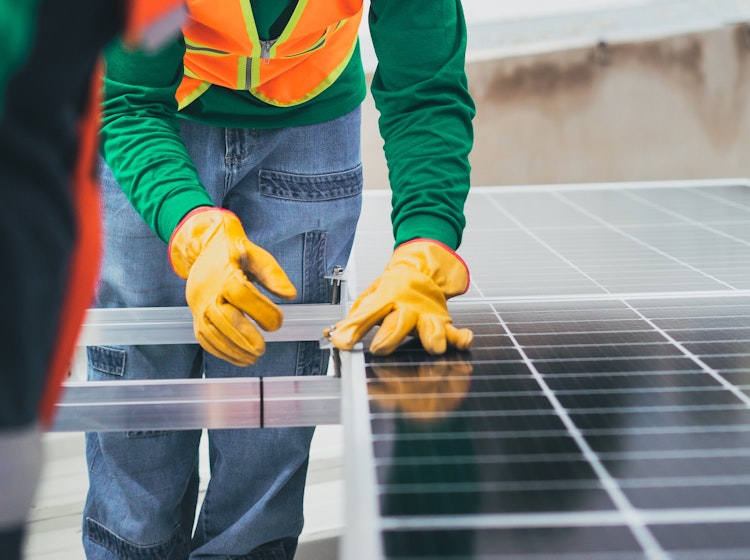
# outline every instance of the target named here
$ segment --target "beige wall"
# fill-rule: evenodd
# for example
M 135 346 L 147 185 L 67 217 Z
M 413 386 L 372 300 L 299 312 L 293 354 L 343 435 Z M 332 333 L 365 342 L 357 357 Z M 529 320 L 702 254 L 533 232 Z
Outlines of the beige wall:
M 475 146 L 471 156 L 474 185 L 488 185 L 741 177 L 750 177 L 750 25 L 743 24 L 704 32 L 639 42 L 595 45 L 589 48 L 471 62 L 467 64 L 470 87 L 478 108 L 475 120 Z M 363 156 L 366 188 L 387 188 L 387 173 L 377 128 L 377 114 L 368 96 L 363 113 Z

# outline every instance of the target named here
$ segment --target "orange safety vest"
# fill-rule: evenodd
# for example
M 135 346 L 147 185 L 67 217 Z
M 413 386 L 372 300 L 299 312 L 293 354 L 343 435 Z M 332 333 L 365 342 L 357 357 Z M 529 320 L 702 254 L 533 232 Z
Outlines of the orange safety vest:
M 183 28 L 186 50 L 184 57 L 184 75 L 176 94 L 179 108 L 184 108 L 200 96 L 212 85 L 249 92 L 260 100 L 275 106 L 290 106 L 302 103 L 316 96 L 332 84 L 344 70 L 354 51 L 363 10 L 363 0 L 300 0 L 281 35 L 272 41 L 260 40 L 249 0 L 190 0 L 188 16 Z

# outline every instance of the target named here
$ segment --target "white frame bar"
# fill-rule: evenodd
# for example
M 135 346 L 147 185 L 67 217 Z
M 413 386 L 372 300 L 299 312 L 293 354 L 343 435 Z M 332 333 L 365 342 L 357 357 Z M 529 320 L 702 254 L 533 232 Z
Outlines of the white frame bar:
M 344 439 L 344 465 L 346 530 L 340 543 L 340 559 L 374 560 L 382 560 L 384 554 L 381 536 L 382 530 L 379 512 L 368 398 L 365 374 L 365 365 L 362 345 L 358 344 L 353 352 L 341 352 L 342 366 L 342 420 Z

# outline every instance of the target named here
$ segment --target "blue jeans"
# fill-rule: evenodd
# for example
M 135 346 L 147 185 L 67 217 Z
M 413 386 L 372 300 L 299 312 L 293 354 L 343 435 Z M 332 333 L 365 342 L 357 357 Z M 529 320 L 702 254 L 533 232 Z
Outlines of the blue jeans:
M 120 433 L 88 433 L 86 447 L 90 483 L 83 519 L 83 544 L 89 560 L 188 559 L 292 559 L 303 524 L 303 494 L 313 428 L 208 429 L 211 476 L 193 535 L 198 489 L 199 430 Z M 275 130 L 227 129 L 185 122 L 180 131 L 212 201 L 238 214 L 250 239 L 274 255 L 299 291 L 296 303 L 328 302 L 330 285 L 324 278 L 337 265 L 347 264 L 361 207 L 360 109 L 334 120 L 316 125 Z M 134 211 L 105 165 L 101 166 L 105 227 L 105 253 L 97 307 L 185 306 L 184 283 L 169 267 L 166 247 Z M 205 353 L 198 345 L 88 347 L 88 376 L 90 380 L 301 375 L 324 374 L 327 358 L 315 342 L 271 342 L 257 365 L 241 369 Z

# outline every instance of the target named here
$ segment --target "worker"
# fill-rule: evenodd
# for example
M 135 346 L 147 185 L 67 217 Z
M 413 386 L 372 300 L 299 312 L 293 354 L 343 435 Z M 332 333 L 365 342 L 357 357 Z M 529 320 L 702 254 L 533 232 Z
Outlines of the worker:
M 103 46 L 124 31 L 129 44 L 157 44 L 174 22 L 172 33 L 177 32 L 181 19 L 173 14 L 185 11 L 181 2 L 150 1 L 145 10 L 141 2 L 132 2 L 124 9 L 121 1 L 77 0 L 62 2 L 51 0 L 0 0 L 0 190 L 3 200 L 0 210 L 0 231 L 2 238 L 0 288 L 4 300 L 0 342 L 3 364 L 0 370 L 0 559 L 13 560 L 22 556 L 27 519 L 42 467 L 41 433 L 50 425 L 61 384 L 69 370 L 75 344 L 85 310 L 92 304 L 99 261 L 99 206 L 95 172 L 99 82 L 96 69 Z
M 281 305 L 330 302 L 328 274 L 347 264 L 360 212 L 363 183 L 360 149 L 361 104 L 367 91 L 357 32 L 365 9 L 362 0 L 192 0 L 181 36 L 154 54 L 113 43 L 106 51 L 101 174 L 105 220 L 104 258 L 97 307 L 189 306 L 198 344 L 88 347 L 88 379 L 97 381 L 309 375 L 325 374 L 329 355 L 315 342 L 266 342 L 262 334 L 282 326 Z M 393 196 L 394 253 L 381 276 L 358 299 L 346 317 L 325 332 L 337 348 L 350 349 L 378 324 L 371 351 L 385 355 L 409 335 L 415 335 L 430 354 L 469 348 L 471 331 L 452 324 L 446 301 L 469 288 L 469 270 L 457 253 L 465 223 L 463 209 L 469 186 L 473 109 L 465 72 L 466 29 L 460 0 L 370 0 L 369 27 L 379 64 L 370 87 L 378 107 Z M 89 488 L 83 516 L 83 543 L 88 558 L 293 559 L 303 524 L 303 494 L 313 427 L 208 430 L 210 479 L 198 508 L 200 430 L 87 433 Z

